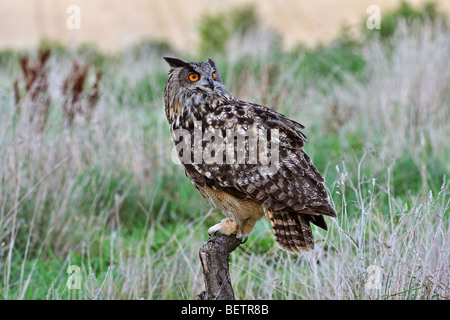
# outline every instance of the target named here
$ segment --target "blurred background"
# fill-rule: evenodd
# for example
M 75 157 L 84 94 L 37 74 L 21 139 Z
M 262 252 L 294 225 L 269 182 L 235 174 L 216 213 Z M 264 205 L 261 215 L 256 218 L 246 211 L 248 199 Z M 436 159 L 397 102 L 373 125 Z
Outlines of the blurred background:
M 380 7 L 382 15 L 398 6 L 401 0 L 318 0 L 314 1 L 290 0 L 279 1 L 263 0 L 131 0 L 126 1 L 114 0 L 19 0 L 1 0 L 0 5 L 0 47 L 27 48 L 37 45 L 43 38 L 54 40 L 70 47 L 79 45 L 84 42 L 95 43 L 100 49 L 110 51 L 119 50 L 144 39 L 150 39 L 166 41 L 180 52 L 193 52 L 199 43 L 198 28 L 204 15 L 216 13 L 245 5 L 254 7 L 259 21 L 263 24 L 274 29 L 282 35 L 283 45 L 289 49 L 299 44 L 314 45 L 327 42 L 335 38 L 344 27 L 356 32 L 360 31 L 361 19 L 369 15 L 366 11 L 369 6 L 374 4 Z M 66 27 L 66 21 L 70 15 L 66 10 L 71 5 L 78 5 L 81 11 L 81 29 L 71 30 Z M 445 0 L 437 0 L 438 7 L 446 13 L 450 13 L 450 2 Z M 407 4 L 418 5 L 427 1 L 421 0 L 407 0 Z
M 164 89 L 169 68 L 162 56 L 171 56 L 190 61 L 214 60 L 227 90 L 236 97 L 273 108 L 305 126 L 308 142 L 304 147 L 323 177 L 338 218 L 326 218 L 328 232 L 314 227 L 315 251 L 292 255 L 277 248 L 269 221 L 259 221 L 249 239 L 231 255 L 231 278 L 237 299 L 450 299 L 450 181 L 450 23 L 450 1 L 336 0 L 293 1 L 255 0 L 146 0 L 0 0 L 0 299 L 193 299 L 205 286 L 197 251 L 208 238 L 207 230 L 223 218 L 223 214 L 210 208 L 186 177 L 182 168 L 171 161 L 173 145 L 164 110 Z M 376 288 L 367 287 L 373 266 L 380 272 Z M 68 276 L 76 273 L 77 284 Z

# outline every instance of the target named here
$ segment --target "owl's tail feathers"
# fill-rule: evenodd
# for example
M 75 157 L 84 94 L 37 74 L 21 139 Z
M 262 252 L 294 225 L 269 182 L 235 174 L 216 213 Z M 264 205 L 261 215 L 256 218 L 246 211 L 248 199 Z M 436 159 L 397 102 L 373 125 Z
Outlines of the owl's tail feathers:
M 324 219 L 324 215 L 332 217 L 337 217 L 337 214 L 335 210 L 332 206 L 328 204 L 329 205 L 325 205 L 313 207 L 306 207 L 301 211 L 297 214 L 303 215 L 304 219 L 325 230 L 328 230 L 326 223 Z
M 314 249 L 314 241 L 310 224 L 309 215 L 306 215 L 288 211 L 277 211 L 269 210 L 268 215 L 272 225 L 276 242 L 281 249 L 292 252 L 307 251 Z M 324 220 L 322 224 L 325 224 Z

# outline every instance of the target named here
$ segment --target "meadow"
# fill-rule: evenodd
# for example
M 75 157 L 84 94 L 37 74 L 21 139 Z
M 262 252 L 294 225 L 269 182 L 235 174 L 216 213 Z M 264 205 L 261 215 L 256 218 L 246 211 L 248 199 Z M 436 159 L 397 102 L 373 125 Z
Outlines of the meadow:
M 46 40 L 35 50 L 2 50 L 0 54 L 0 299 L 193 299 L 204 287 L 198 249 L 208 238 L 207 229 L 223 218 L 222 214 L 211 209 L 197 192 L 180 167 L 171 161 L 172 143 L 164 112 L 163 91 L 169 68 L 162 57 L 168 55 L 191 61 L 214 59 L 227 89 L 236 97 L 268 106 L 303 124 L 308 143 L 305 148 L 324 177 L 330 196 L 338 215 L 337 219 L 327 219 L 328 231 L 313 229 L 317 247 L 311 253 L 289 254 L 276 247 L 270 224 L 266 220 L 258 222 L 250 238 L 231 255 L 230 268 L 236 299 L 450 299 L 450 232 L 449 217 L 450 195 L 450 36 L 448 24 L 432 7 L 416 9 L 404 5 L 382 21 L 382 31 L 363 29 L 359 38 L 345 32 L 333 42 L 312 48 L 300 46 L 289 51 L 282 48 L 280 36 L 261 26 L 248 7 L 238 14 L 223 13 L 218 26 L 216 18 L 204 19 L 197 53 L 188 55 L 176 52 L 165 43 L 147 40 L 116 54 L 103 54 L 92 45 L 69 49 Z

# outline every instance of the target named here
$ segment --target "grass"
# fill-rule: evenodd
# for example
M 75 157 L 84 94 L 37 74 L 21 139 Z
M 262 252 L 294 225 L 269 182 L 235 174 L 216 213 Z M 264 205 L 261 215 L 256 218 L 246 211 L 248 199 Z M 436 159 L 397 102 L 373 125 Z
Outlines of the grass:
M 450 112 L 450 71 L 444 62 L 449 61 L 450 46 L 446 24 L 427 21 L 419 23 L 399 23 L 393 35 L 355 40 L 343 37 L 328 45 L 312 49 L 300 47 L 288 52 L 279 49 L 277 36 L 255 27 L 244 33 L 232 35 L 224 46 L 229 55 L 220 52 L 213 56 L 229 91 L 241 98 L 270 106 L 305 125 L 309 142 L 305 148 L 325 178 L 338 218 L 327 220 L 329 231 L 314 229 L 316 250 L 295 255 L 277 249 L 268 221 L 259 221 L 248 241 L 231 255 L 231 275 L 236 297 L 240 299 L 450 299 L 449 264 L 450 148 L 448 144 Z M 144 42 L 115 56 L 103 55 L 90 46 L 72 51 L 57 46 L 46 62 L 41 80 L 48 85 L 33 99 L 26 91 L 19 60 L 26 54 L 31 62 L 40 60 L 36 52 L 4 51 L 0 56 L 0 103 L 0 298 L 7 299 L 191 299 L 204 288 L 198 250 L 207 239 L 207 229 L 222 218 L 221 214 L 210 209 L 185 176 L 181 168 L 170 161 L 172 145 L 163 109 L 163 91 L 168 69 L 162 58 L 164 54 L 179 55 L 162 43 Z M 67 121 L 68 113 L 63 109 L 69 95 L 62 90 L 65 81 L 73 71 L 73 59 L 89 68 L 79 91 L 82 108 L 72 105 L 73 121 Z M 70 265 L 80 266 L 81 289 L 71 289 L 67 271 Z M 99 98 L 94 107 L 84 112 L 95 87 L 97 70 L 104 74 L 98 85 Z M 367 288 L 373 276 L 368 266 L 379 268 L 381 289 Z M 22 98 L 16 104 L 14 86 L 16 78 Z M 209 58 L 201 53 L 192 60 Z M 54 48 L 54 44 L 45 43 L 43 47 Z

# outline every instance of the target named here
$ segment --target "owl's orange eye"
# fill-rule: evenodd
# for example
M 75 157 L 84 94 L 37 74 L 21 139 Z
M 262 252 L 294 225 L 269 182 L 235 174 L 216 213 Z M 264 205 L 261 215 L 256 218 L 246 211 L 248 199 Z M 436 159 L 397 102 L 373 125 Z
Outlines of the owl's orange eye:
M 191 73 L 189 76 L 189 80 L 193 82 L 195 82 L 199 80 L 199 74 L 197 73 Z
M 214 73 L 212 73 L 212 77 L 215 81 L 216 79 L 216 74 Z

